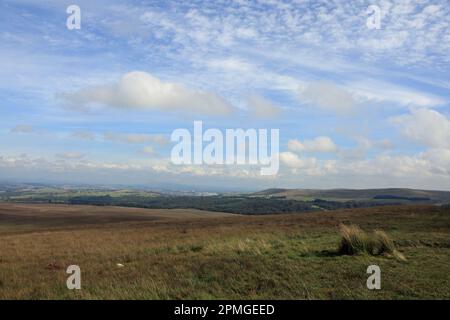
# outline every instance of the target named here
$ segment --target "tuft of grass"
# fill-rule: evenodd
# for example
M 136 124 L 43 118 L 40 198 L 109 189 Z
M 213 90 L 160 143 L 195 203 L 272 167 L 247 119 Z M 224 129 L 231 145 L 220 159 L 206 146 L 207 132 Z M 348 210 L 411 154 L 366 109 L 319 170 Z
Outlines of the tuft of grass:
M 373 237 L 371 250 L 373 255 L 379 255 L 384 253 L 388 253 L 390 254 L 394 252 L 396 250 L 395 245 L 393 241 L 384 231 L 380 230 L 375 230 L 373 233 Z
M 370 235 L 355 225 L 346 226 L 348 225 L 340 224 L 340 232 L 342 237 L 339 246 L 338 251 L 340 254 L 351 255 L 359 254 L 382 255 L 391 255 L 401 260 L 406 261 L 405 257 L 396 249 L 394 242 L 383 230 L 376 230 Z
M 351 225 L 349 226 L 342 224 L 340 226 L 340 231 L 342 238 L 339 247 L 338 252 L 342 254 L 348 255 L 352 255 L 362 253 L 369 252 L 370 243 L 370 239 L 367 234 L 356 225 Z

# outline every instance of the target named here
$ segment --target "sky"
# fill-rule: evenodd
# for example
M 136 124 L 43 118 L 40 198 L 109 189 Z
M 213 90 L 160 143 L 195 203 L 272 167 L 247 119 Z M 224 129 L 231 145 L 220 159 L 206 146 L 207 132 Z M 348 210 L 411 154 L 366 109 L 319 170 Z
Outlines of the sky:
M 272 187 L 303 188 L 370 188 L 401 187 L 450 190 L 450 7 L 447 0 L 385 1 L 309 1 L 305 0 L 163 1 L 61 1 L 1 0 L 0 6 L 0 181 L 138 185 L 157 186 L 167 185 L 217 189 L 254 190 Z M 171 162 L 171 133 L 178 128 L 192 129 L 194 120 L 202 120 L 204 128 L 280 129 L 280 167 L 277 175 L 261 176 L 259 166 L 215 165 L 176 165 Z M 69 14 L 65 11 L 69 5 L 78 5 L 81 13 L 81 28 L 69 30 L 66 25 Z M 367 11 L 370 4 L 380 8 L 380 29 L 369 28 L 366 21 L 373 14 Z

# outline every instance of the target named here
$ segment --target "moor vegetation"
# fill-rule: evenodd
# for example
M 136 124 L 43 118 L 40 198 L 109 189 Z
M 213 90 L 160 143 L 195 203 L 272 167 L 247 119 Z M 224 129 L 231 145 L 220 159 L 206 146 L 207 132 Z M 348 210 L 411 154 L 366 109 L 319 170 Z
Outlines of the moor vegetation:
M 450 210 L 435 206 L 390 206 L 262 216 L 230 214 L 189 209 L 150 209 L 77 205 L 0 203 L 0 299 L 202 299 L 436 299 L 449 299 L 450 241 Z M 79 265 L 82 273 L 82 290 L 68 290 L 66 286 L 66 267 L 73 264 Z M 367 266 L 377 264 L 382 270 L 381 290 L 367 290 Z M 341 225 L 350 226 L 341 231 Z

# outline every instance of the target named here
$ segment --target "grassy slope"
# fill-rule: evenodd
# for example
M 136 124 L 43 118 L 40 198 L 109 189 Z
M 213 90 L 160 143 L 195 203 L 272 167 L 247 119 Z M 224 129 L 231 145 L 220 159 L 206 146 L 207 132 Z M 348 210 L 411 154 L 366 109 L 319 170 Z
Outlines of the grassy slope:
M 450 202 L 450 191 L 438 191 L 422 190 L 399 188 L 389 188 L 387 189 L 332 189 L 326 190 L 304 189 L 269 189 L 254 193 L 252 194 L 255 196 L 284 196 L 288 199 L 303 200 L 312 200 L 318 198 L 328 200 L 342 201 L 359 200 L 370 200 L 379 195 L 389 195 L 401 197 L 423 197 L 433 199 L 434 201 L 446 203 Z
M 450 270 L 450 211 L 428 206 L 380 207 L 294 215 L 262 216 L 242 216 L 201 212 L 193 210 L 153 210 L 103 207 L 0 204 L 0 298 L 70 299 L 75 298 L 136 298 L 149 299 L 208 298 L 326 299 L 437 298 L 450 298 L 448 270 Z M 341 222 L 357 224 L 366 230 L 382 228 L 394 238 L 400 250 L 409 261 L 403 262 L 387 257 L 353 256 L 339 256 L 335 254 L 339 238 L 337 227 Z M 65 267 L 74 263 L 81 267 L 83 290 L 70 292 L 65 286 Z M 366 267 L 371 264 L 378 264 L 382 271 L 382 291 L 370 291 L 366 289 Z M 125 264 L 124 268 L 117 268 L 117 263 Z

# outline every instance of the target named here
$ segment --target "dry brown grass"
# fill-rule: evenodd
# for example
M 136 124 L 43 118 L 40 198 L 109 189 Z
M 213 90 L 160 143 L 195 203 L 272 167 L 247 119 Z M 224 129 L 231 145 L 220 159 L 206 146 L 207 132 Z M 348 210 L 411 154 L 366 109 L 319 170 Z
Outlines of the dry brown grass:
M 348 225 L 340 224 L 340 232 L 342 237 L 338 251 L 339 253 L 351 255 L 361 253 L 369 253 L 371 244 L 370 242 L 371 240 L 367 234 L 357 226 L 355 225 L 346 226 Z
M 0 299 L 50 299 L 97 299 L 101 298 L 120 299 L 168 299 L 191 298 L 267 299 L 282 298 L 290 299 L 369 298 L 448 297 L 450 257 L 449 251 L 450 219 L 448 212 L 434 207 L 399 207 L 363 209 L 293 215 L 263 216 L 243 216 L 201 212 L 193 210 L 155 210 L 83 206 L 13 205 L 0 203 Z M 359 225 L 365 229 L 387 230 L 403 243 L 402 250 L 410 258 L 407 264 L 377 256 L 335 256 L 335 244 L 338 240 L 336 225 Z M 367 264 L 381 265 L 384 277 L 382 292 L 369 292 L 365 286 Z M 72 264 L 80 265 L 82 272 L 82 291 L 71 291 L 66 288 L 66 267 Z M 378 237 L 389 247 L 389 239 L 377 231 Z M 119 269 L 118 263 L 125 265 Z
M 342 238 L 339 245 L 338 252 L 341 254 L 351 255 L 364 253 L 372 255 L 382 255 L 393 256 L 403 261 L 406 261 L 405 257 L 398 251 L 392 239 L 382 230 L 375 230 L 372 234 L 368 234 L 355 225 L 348 226 L 344 224 L 340 224 L 340 231 Z

